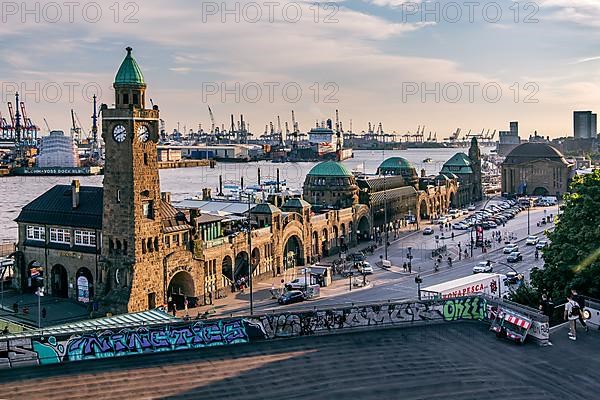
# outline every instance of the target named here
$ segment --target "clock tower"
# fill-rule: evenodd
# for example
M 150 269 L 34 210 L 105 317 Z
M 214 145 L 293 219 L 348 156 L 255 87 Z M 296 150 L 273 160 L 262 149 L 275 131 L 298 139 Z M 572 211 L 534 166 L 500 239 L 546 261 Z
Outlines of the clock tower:
M 132 49 L 128 47 L 126 56 L 117 73 L 114 84 L 115 94 L 115 105 L 111 109 L 105 104 L 101 105 L 102 117 L 102 135 L 105 145 L 102 246 L 99 302 L 103 310 L 118 313 L 142 311 L 155 307 L 155 299 L 164 299 L 163 245 L 161 223 L 161 198 L 157 157 L 157 144 L 159 137 L 159 111 L 157 105 L 146 109 L 146 84 L 142 73 L 132 54 Z

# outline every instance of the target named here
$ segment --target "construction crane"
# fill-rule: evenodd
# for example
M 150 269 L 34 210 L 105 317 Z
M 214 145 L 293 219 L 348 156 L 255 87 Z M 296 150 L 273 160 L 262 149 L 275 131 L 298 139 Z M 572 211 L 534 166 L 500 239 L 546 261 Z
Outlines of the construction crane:
M 47 118 L 43 118 L 45 125 L 47 129 L 48 133 L 51 132 L 51 129 L 46 119 Z
M 214 115 L 209 105 L 208 108 L 208 109 L 211 121 L 211 130 L 210 132 L 213 136 L 215 133 L 215 120 Z
M 280 116 L 278 114 L 277 119 L 277 125 L 278 123 L 277 131 L 278 141 L 280 145 L 283 145 L 284 141 L 282 129 Z

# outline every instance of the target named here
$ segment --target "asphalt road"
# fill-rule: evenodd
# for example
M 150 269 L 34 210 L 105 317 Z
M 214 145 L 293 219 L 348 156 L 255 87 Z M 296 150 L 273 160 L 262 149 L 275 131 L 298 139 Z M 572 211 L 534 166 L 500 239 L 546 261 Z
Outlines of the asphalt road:
M 525 246 L 525 240 L 528 235 L 528 218 L 527 211 L 523 211 L 506 223 L 506 226 L 495 229 L 503 235 L 513 234 L 517 238 L 511 242 L 519 244 L 519 250 L 523 256 L 523 261 L 511 264 L 512 269 L 507 266 L 507 254 L 503 253 L 504 241 L 500 244 L 496 243 L 485 255 L 480 248 L 474 249 L 473 257 L 458 260 L 458 245 L 460 241 L 463 252 L 470 241 L 470 231 L 444 231 L 445 240 L 436 242 L 435 235 L 440 236 L 440 228 L 436 225 L 434 235 L 424 235 L 419 231 L 392 242 L 388 250 L 388 258 L 394 266 L 389 270 L 375 266 L 383 254 L 383 247 L 378 248 L 375 253 L 366 259 L 374 266 L 374 274 L 368 276 L 370 283 L 369 287 L 361 290 L 343 291 L 339 294 L 298 304 L 279 306 L 272 300 L 255 303 L 255 310 L 259 311 L 306 308 L 357 302 L 384 301 L 418 297 L 418 289 L 413 277 L 419 272 L 423 280 L 421 288 L 471 275 L 473 266 L 482 261 L 491 260 L 496 273 L 505 274 L 513 269 L 523 274 L 528 281 L 531 269 L 535 267 L 543 267 L 542 252 L 539 259 L 535 260 L 535 246 Z M 538 222 L 546 215 L 557 213 L 557 207 L 539 207 L 530 209 L 530 232 L 544 240 L 543 230 L 554 228 L 552 224 L 537 226 Z M 452 267 L 448 267 L 445 256 L 438 272 L 434 272 L 434 261 L 431 256 L 433 249 L 444 244 L 448 246 L 448 250 L 454 261 Z M 412 247 L 412 274 L 404 273 L 401 266 L 406 260 L 408 246 Z M 492 230 L 485 230 L 484 239 L 491 238 Z M 451 239 L 451 232 L 455 232 L 455 239 Z M 451 222 L 462 221 L 463 217 Z

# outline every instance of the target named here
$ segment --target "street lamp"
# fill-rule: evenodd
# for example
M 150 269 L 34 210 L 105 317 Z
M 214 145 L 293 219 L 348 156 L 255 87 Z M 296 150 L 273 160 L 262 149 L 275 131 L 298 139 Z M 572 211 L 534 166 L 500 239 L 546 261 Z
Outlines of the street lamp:
M 250 193 L 248 193 L 248 233 L 247 231 L 248 237 L 248 262 L 249 274 L 248 279 L 250 294 L 249 293 L 250 307 L 250 315 L 253 315 L 253 281 L 252 276 L 253 274 L 252 255 L 251 220 L 251 213 L 250 215 L 251 207 L 251 200 Z
M 413 257 L 412 254 L 412 247 L 409 246 L 407 249 L 408 251 L 408 256 L 407 254 L 408 261 L 408 265 L 409 271 L 412 271 L 412 265 L 411 261 Z
M 530 234 L 530 210 L 532 202 L 531 199 L 527 199 L 529 200 L 527 210 L 527 217 L 528 227 L 527 225 L 528 231 L 528 237 Z
M 36 292 L 37 297 L 38 295 L 38 329 L 41 329 L 41 297 L 44 296 L 44 288 L 40 286 Z
M 419 274 L 415 278 L 415 283 L 417 284 L 418 292 L 418 299 L 421 300 L 421 291 L 420 286 L 422 282 L 422 279 Z
M 471 225 L 470 236 L 470 247 L 471 259 L 473 256 L 473 249 L 474 245 L 473 236 L 473 229 L 475 225 L 473 225 L 472 227 Z

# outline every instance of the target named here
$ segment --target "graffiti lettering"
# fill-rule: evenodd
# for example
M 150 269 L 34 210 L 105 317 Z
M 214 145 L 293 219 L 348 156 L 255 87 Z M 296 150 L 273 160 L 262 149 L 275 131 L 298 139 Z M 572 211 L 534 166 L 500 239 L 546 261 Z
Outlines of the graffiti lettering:
M 448 321 L 465 320 L 483 320 L 485 316 L 486 306 L 486 302 L 478 297 L 471 297 L 473 298 L 454 299 L 445 301 L 443 309 L 444 320 Z

